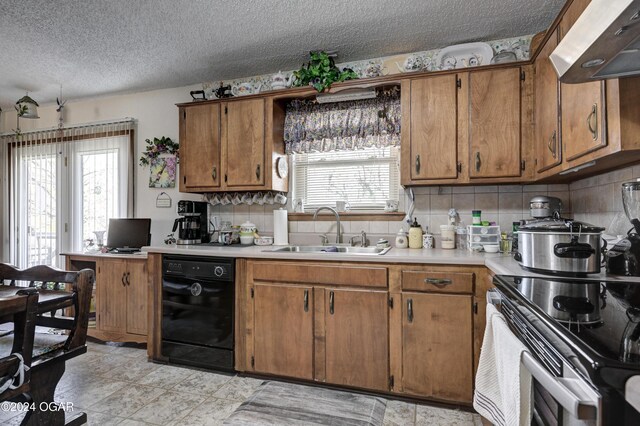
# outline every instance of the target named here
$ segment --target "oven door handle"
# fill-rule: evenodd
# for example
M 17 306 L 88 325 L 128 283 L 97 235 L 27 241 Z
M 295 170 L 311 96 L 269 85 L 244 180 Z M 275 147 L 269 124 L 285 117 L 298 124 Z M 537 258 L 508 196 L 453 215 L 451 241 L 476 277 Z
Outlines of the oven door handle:
M 559 378 L 552 375 L 528 352 L 523 352 L 521 362 L 542 387 L 566 410 L 573 416 L 579 419 L 596 419 L 599 403 L 597 395 L 588 395 L 594 393 L 593 390 L 587 388 L 582 380 L 575 378 Z

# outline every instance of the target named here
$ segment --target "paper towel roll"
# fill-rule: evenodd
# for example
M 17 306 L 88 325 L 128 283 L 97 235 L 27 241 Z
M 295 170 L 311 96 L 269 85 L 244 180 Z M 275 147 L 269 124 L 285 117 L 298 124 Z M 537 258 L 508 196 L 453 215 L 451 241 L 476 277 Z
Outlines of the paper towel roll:
M 288 223 L 287 210 L 282 208 L 273 211 L 274 219 L 274 245 L 288 245 Z

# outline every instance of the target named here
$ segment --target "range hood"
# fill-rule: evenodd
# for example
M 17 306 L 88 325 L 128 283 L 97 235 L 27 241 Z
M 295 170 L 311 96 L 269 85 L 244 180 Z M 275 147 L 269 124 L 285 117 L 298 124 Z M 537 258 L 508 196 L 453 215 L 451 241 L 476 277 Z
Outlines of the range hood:
M 550 55 L 550 59 L 562 83 L 576 83 L 635 75 L 640 75 L 640 0 L 592 0 L 589 5 Z

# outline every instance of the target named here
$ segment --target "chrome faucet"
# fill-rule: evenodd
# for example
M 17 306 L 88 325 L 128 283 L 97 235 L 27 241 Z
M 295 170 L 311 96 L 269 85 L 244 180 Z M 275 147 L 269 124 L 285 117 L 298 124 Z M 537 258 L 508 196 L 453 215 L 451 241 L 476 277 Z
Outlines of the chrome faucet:
M 313 219 L 314 220 L 316 220 L 319 212 L 322 210 L 329 210 L 335 215 L 336 219 L 336 228 L 337 226 L 336 235 L 336 244 L 340 244 L 341 242 L 341 230 L 339 213 L 333 208 L 328 206 L 322 206 L 317 209 L 314 214 Z
M 351 237 L 350 242 L 351 246 L 355 246 L 355 245 L 359 238 L 361 247 L 368 247 L 368 242 L 366 233 L 363 229 L 360 234 L 360 236 L 355 236 Z

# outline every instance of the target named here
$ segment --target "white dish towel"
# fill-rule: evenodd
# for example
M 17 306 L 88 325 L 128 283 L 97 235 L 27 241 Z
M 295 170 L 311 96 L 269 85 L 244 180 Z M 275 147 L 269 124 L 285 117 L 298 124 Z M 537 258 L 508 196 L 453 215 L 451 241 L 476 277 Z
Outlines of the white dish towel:
M 523 343 L 511 332 L 501 313 L 497 311 L 493 304 L 488 303 L 486 312 L 487 322 L 476 377 L 476 383 L 473 405 L 476 411 L 495 425 L 502 426 L 522 426 L 530 424 L 532 413 L 532 380 L 530 372 L 521 364 L 522 353 L 527 350 Z

